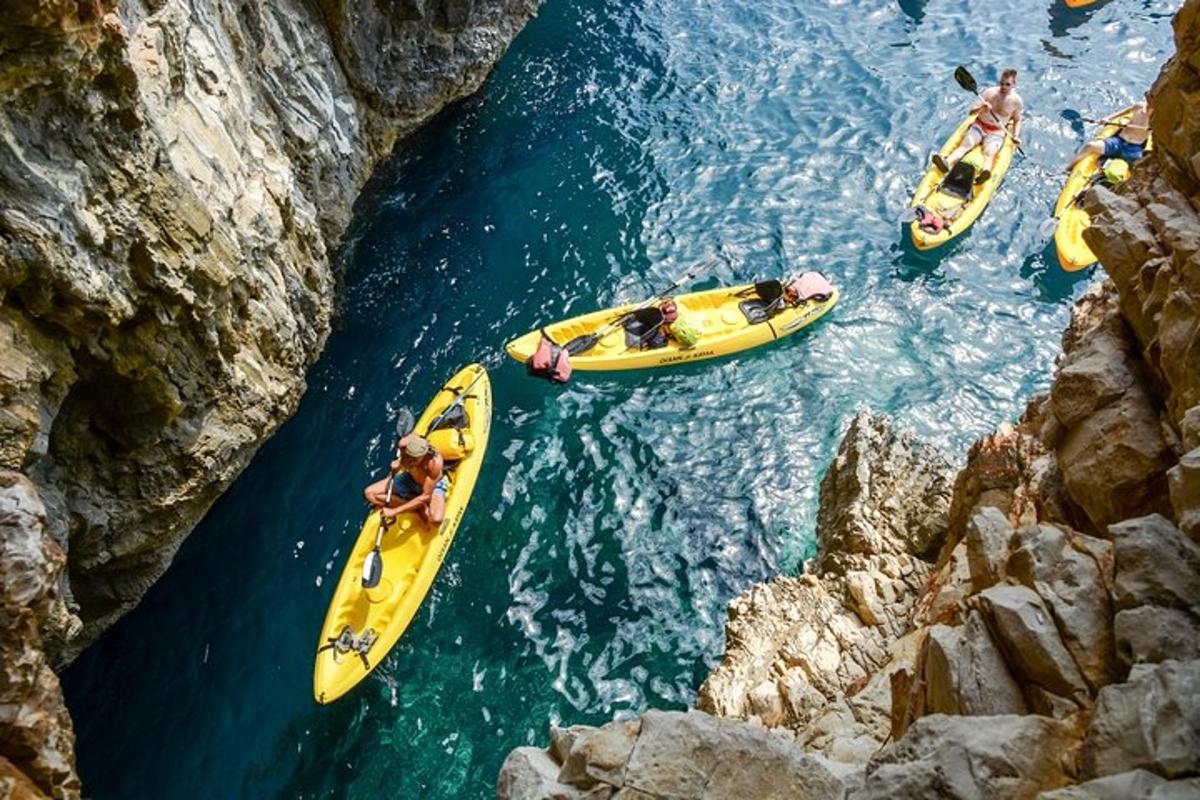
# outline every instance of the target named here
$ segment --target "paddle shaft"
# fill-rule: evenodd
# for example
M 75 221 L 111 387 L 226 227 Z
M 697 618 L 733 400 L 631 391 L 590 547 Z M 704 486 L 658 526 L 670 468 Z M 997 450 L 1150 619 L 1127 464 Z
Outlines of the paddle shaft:
M 635 307 L 623 313 L 611 322 L 602 327 L 595 335 L 597 340 L 601 339 L 613 330 L 620 326 L 624 321 L 638 311 L 649 307 L 695 277 L 716 264 L 716 260 L 710 260 L 702 264 L 683 276 L 666 289 Z
M 978 84 L 970 73 L 966 68 L 960 65 L 955 71 L 954 76 L 958 85 L 967 91 L 972 93 L 990 110 L 991 106 L 978 90 Z M 1020 154 L 1024 156 L 1025 152 L 1019 143 L 1016 143 L 1015 138 L 1009 128 L 1007 123 L 1004 127 L 1005 137 L 1013 137 L 1015 147 Z

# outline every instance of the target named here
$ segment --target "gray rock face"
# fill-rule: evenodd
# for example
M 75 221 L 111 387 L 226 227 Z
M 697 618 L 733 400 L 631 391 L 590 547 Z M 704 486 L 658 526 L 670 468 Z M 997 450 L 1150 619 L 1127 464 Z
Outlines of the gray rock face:
M 224 3 L 95 2 L 28 0 L 0 11 L 0 297 L 0 467 L 24 471 L 39 485 L 53 533 L 68 551 L 71 598 L 86 626 L 53 657 L 64 660 L 135 603 L 170 562 L 181 540 L 300 399 L 305 370 L 317 358 L 328 331 L 335 283 L 330 259 L 358 190 L 392 143 L 452 100 L 474 91 L 536 6 L 535 0 L 420 3 L 417 17 L 395 4 L 319 4 L 297 0 Z
M 497 790 L 499 800 L 537 800 L 589 798 L 672 798 L 676 800 L 718 800 L 725 798 L 840 800 L 860 782 L 858 773 L 798 750 L 786 739 L 759 726 L 697 713 L 648 711 L 638 721 L 611 723 L 599 729 L 575 728 L 576 736 L 569 761 L 554 776 L 554 753 L 524 747 L 512 752 L 501 769 Z M 620 747 L 580 749 L 580 741 L 622 742 Z M 600 756 L 600 762 L 590 761 L 592 755 Z M 620 754 L 619 764 L 612 758 Z
M 1195 608 L 1200 597 L 1200 546 L 1186 537 L 1168 520 L 1158 515 L 1124 521 L 1110 527 L 1116 553 L 1116 576 L 1114 586 L 1114 597 L 1119 610 L 1147 605 L 1186 609 Z
M 1176 465 L 1167 472 L 1168 484 L 1172 507 L 1180 529 L 1194 540 L 1200 540 L 1200 447 L 1197 447 L 1182 457 Z
M 927 652 L 923 667 L 926 686 L 925 713 L 985 716 L 1029 713 L 1021 686 L 1013 677 L 1002 654 L 989 635 L 980 613 L 973 611 L 961 627 L 932 626 L 928 633 Z
M 871 761 L 863 789 L 851 794 L 851 800 L 899 800 L 938 797 L 1005 799 L 1033 797 L 1040 791 L 1062 786 L 1068 782 L 1065 766 L 1068 745 L 1071 740 L 1068 727 L 1051 719 L 1029 715 L 1022 716 L 958 717 L 935 715 L 923 718 L 914 724 L 900 741 L 889 746 Z
M 1040 794 L 1037 800 L 1164 800 L 1168 797 L 1190 798 L 1200 796 L 1200 780 L 1169 782 L 1154 774 L 1143 770 L 1135 770 Z
M 1129 682 L 1107 686 L 1099 694 L 1083 750 L 1083 774 L 1087 779 L 1139 769 L 1148 770 L 1167 778 L 1186 777 L 1200 772 L 1200 660 L 1187 662 L 1169 661 L 1136 670 Z

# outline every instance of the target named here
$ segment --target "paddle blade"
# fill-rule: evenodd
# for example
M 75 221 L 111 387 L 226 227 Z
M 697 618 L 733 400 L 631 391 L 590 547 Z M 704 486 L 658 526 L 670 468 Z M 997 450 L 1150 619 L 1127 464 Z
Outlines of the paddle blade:
M 362 578 L 362 588 L 367 589 L 374 588 L 379 585 L 382 577 L 383 567 L 383 562 L 381 552 L 379 548 L 375 547 L 368 554 L 363 563 Z
M 913 222 L 918 218 L 917 208 L 913 206 L 908 206 L 902 210 L 896 219 L 898 224 L 908 224 Z
M 586 352 L 596 346 L 600 338 L 598 334 L 593 333 L 578 336 L 567 342 L 564 346 L 564 348 L 570 356 L 575 356 Z
M 398 414 L 396 425 L 396 432 L 397 438 L 401 438 L 405 435 L 412 431 L 415 426 L 415 418 L 412 412 L 406 408 L 401 408 Z
M 954 70 L 954 79 L 962 88 L 971 93 L 977 93 L 978 89 L 978 85 L 974 78 L 966 68 L 960 65 Z
M 1058 225 L 1059 221 L 1057 217 L 1050 217 L 1043 221 L 1039 228 L 1039 236 L 1044 239 L 1053 235 Z

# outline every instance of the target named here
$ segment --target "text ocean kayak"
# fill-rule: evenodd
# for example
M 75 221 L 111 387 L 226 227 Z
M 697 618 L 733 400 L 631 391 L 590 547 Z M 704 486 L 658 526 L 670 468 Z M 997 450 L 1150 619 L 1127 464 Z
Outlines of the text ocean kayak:
M 766 317 L 761 310 L 770 305 L 757 293 L 756 284 L 721 288 L 673 296 L 681 318 L 685 315 L 702 331 L 700 341 L 688 349 L 671 340 L 664 347 L 642 350 L 637 342 L 637 334 L 619 325 L 602 337 L 594 347 L 571 357 L 572 368 L 579 370 L 624 370 L 667 366 L 723 356 L 756 347 L 794 333 L 819 319 L 835 305 L 839 297 L 837 289 L 825 300 L 812 299 L 795 306 L 779 303 L 777 313 L 754 323 L 750 319 Z M 636 307 L 632 304 L 582 315 L 545 326 L 544 330 L 556 343 L 563 345 L 577 337 L 594 333 Z M 536 329 L 508 343 L 506 352 L 520 363 L 528 362 L 538 347 L 542 333 Z
M 1091 216 L 1083 209 L 1079 200 L 1100 168 L 1100 160 L 1097 155 L 1089 153 L 1071 171 L 1056 204 L 1054 214 L 1058 221 L 1055 231 L 1055 244 L 1060 264 L 1065 271 L 1072 272 L 1087 268 L 1096 262 L 1097 257 L 1083 239 L 1083 231 L 1090 227 Z M 1092 140 L 1101 140 L 1116 135 L 1131 118 L 1133 109 L 1129 108 L 1119 114 L 1111 124 L 1106 124 Z M 1147 151 L 1153 143 L 1147 140 Z
M 994 167 L 988 180 L 974 186 L 971 199 L 962 205 L 962 214 L 950 223 L 948 228 L 935 233 L 924 230 L 916 220 L 910 224 L 911 239 L 917 248 L 923 250 L 932 249 L 948 242 L 968 229 L 982 213 L 990 201 L 1008 169 L 1013 158 L 1014 146 L 1011 135 L 1006 135 L 1005 141 L 997 155 Z M 937 213 L 941 193 L 936 190 L 945 173 L 931 163 L 914 193 L 911 205 L 927 207 Z M 956 148 L 975 119 L 975 115 L 968 115 L 944 144 L 939 152 L 945 159 Z M 980 152 L 980 144 L 970 152 Z
M 319 639 L 314 671 L 314 695 L 318 703 L 332 703 L 364 679 L 385 657 L 409 625 L 428 592 L 460 524 L 474 488 L 487 447 L 492 415 L 492 396 L 489 378 L 484 373 L 465 395 L 462 404 L 466 419 L 462 440 L 474 442 L 467 456 L 446 466 L 449 481 L 443 523 L 432 529 L 419 514 L 399 514 L 382 539 L 383 576 L 377 587 L 364 590 L 361 581 L 363 563 L 374 544 L 380 522 L 379 513 L 373 510 L 365 521 L 334 592 Z M 425 436 L 428 426 L 485 370 L 481 365 L 471 364 L 456 374 L 435 397 L 419 418 L 413 430 Z

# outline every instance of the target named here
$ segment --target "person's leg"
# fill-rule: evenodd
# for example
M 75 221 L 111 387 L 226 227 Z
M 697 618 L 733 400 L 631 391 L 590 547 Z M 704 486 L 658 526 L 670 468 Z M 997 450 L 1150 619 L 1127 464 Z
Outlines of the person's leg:
M 1102 156 L 1105 151 L 1105 143 L 1102 141 L 1091 141 L 1078 151 L 1067 166 L 1068 170 L 1073 169 L 1077 163 L 1078 163 L 1091 153 L 1097 156 Z
M 387 487 L 392 478 L 388 477 L 371 484 L 364 490 L 364 496 L 368 503 L 374 506 L 379 507 L 383 506 L 387 495 Z
M 985 181 L 990 177 L 994 167 L 996 158 L 1005 140 L 1004 134 L 988 135 L 984 140 L 983 145 L 983 168 L 977 177 L 977 182 Z
M 947 158 L 943 159 L 939 154 L 935 154 L 933 160 L 937 166 L 947 172 L 968 152 L 979 143 L 982 137 L 982 132 L 977 125 L 971 125 L 960 143 Z

